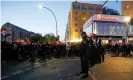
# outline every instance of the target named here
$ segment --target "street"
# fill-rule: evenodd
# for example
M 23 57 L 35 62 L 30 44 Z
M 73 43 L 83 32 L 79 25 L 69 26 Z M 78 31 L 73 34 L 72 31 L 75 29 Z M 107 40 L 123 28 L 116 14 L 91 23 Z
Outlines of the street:
M 87 79 L 82 79 L 82 75 L 80 76 L 78 76 L 75 74 L 80 72 L 80 66 L 79 59 L 77 58 L 73 59 L 53 59 L 48 61 L 47 63 L 39 62 L 34 63 L 34 65 L 27 62 L 20 64 L 17 65 L 19 66 L 10 67 L 12 68 L 2 69 L 2 80 L 89 80 Z M 3 65 L 2 67 L 4 67 Z M 23 65 L 23 69 L 22 67 Z M 13 70 L 14 68 L 14 72 Z M 16 69 L 17 68 L 19 69 Z
M 93 67 L 90 69 L 93 74 L 97 80 L 133 80 L 133 57 L 131 58 L 119 57 L 115 57 L 105 56 L 105 62 L 101 64 L 98 64 Z
M 2 80 L 87 80 L 89 79 L 81 79 L 82 75 L 80 76 L 74 75 L 79 72 L 80 72 L 80 65 L 79 58 L 74 58 L 70 59 L 54 59 L 50 60 L 47 62 L 38 62 L 34 63 L 34 65 L 28 62 L 20 63 L 22 64 L 17 64 L 17 65 L 13 67 L 13 63 L 10 67 L 6 65 L 2 66 Z M 106 55 L 105 58 L 105 62 L 100 64 L 96 64 L 94 67 L 90 68 L 89 80 L 129 80 L 133 80 L 133 66 L 132 61 L 133 63 L 133 56 L 132 58 L 118 57 L 111 57 L 108 55 Z

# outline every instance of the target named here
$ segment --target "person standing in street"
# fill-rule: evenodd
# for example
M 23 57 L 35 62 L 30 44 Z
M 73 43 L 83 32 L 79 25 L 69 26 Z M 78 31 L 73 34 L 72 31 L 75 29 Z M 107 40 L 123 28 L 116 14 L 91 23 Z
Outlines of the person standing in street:
M 104 49 L 102 45 L 101 39 L 100 38 L 97 44 L 98 46 L 99 58 L 99 63 L 104 62 Z
M 89 42 L 87 34 L 84 32 L 81 33 L 82 41 L 80 45 L 80 53 L 81 65 L 82 71 L 78 74 L 86 74 L 82 77 L 84 78 L 88 77 L 89 63 Z

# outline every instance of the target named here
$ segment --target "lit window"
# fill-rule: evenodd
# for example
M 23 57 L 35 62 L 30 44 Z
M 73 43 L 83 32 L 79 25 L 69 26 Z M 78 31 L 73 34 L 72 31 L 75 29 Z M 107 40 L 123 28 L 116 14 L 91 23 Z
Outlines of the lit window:
M 78 26 L 78 23 L 75 23 L 75 26 Z
M 75 29 L 75 32 L 78 32 L 78 29 Z

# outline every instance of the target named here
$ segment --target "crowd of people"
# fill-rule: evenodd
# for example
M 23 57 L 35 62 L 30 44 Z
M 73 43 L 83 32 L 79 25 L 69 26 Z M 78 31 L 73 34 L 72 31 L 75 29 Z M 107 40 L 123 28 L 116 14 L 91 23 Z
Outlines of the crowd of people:
M 110 54 L 112 56 L 118 56 L 129 57 L 133 56 L 131 54 L 131 51 L 133 51 L 133 44 L 129 43 L 117 43 L 113 44 L 109 43 L 105 45 L 106 54 Z
M 10 44 L 6 42 L 2 42 L 1 45 L 2 61 L 2 62 L 6 61 L 6 62 L 14 60 L 19 61 L 33 61 L 37 59 L 42 60 L 51 59 L 53 57 L 59 58 L 65 56 L 65 45 L 63 44 L 60 45 L 48 44 L 49 43 L 45 44 L 36 43 L 28 44 L 24 45 L 20 43 L 16 43 Z
M 110 42 L 107 44 L 102 45 L 102 40 L 100 39 L 94 39 L 94 40 L 90 37 L 87 36 L 85 32 L 84 32 L 80 35 L 82 36 L 82 41 L 80 43 L 76 43 L 58 44 L 51 44 L 47 43 L 45 44 L 37 43 L 33 43 L 24 45 L 20 43 L 14 43 L 10 44 L 6 42 L 5 41 L 1 43 L 1 56 L 2 62 L 7 62 L 15 60 L 18 61 L 27 61 L 34 62 L 38 59 L 42 61 L 44 61 L 54 58 L 52 57 L 59 58 L 66 58 L 67 60 L 67 57 L 76 57 L 74 56 L 80 57 L 82 70 L 81 71 L 79 74 L 83 73 L 87 76 L 89 68 L 89 67 L 93 67 L 96 63 L 97 64 L 104 62 L 104 55 L 106 54 L 110 54 L 112 56 L 121 56 L 119 55 L 126 57 L 128 56 L 131 57 L 131 51 L 133 51 L 133 46 L 132 44 L 118 43 L 113 44 Z

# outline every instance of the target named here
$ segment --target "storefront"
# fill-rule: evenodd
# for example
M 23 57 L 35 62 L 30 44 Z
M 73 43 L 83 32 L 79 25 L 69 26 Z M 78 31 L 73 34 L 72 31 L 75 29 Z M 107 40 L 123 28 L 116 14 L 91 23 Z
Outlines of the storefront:
M 127 18 L 127 16 L 123 16 L 111 15 L 98 14 L 94 14 L 93 16 L 89 18 L 83 26 L 83 31 L 85 31 L 88 35 L 92 33 L 96 34 L 97 39 L 98 38 L 101 38 L 102 39 L 104 43 L 108 43 L 108 40 L 111 40 L 115 42 L 122 42 L 123 39 L 127 39 L 126 35 L 127 37 L 129 30 L 128 26 L 129 27 L 128 23 L 125 19 Z M 130 31 L 133 32 L 133 30 Z
M 129 28 L 128 39 L 129 43 L 133 43 L 133 26 L 132 24 Z

